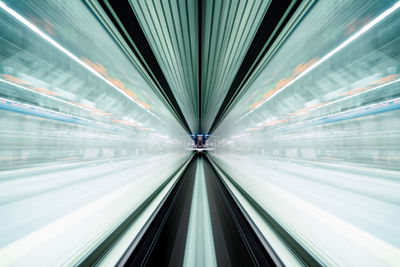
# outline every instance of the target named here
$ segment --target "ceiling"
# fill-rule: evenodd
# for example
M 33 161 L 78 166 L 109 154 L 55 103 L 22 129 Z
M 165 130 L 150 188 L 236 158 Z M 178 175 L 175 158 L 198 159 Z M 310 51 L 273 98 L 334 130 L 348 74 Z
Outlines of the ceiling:
M 126 0 L 120 1 L 98 0 L 86 0 L 87 4 L 121 48 L 138 68 L 170 109 L 187 133 L 210 133 L 216 128 L 257 74 L 262 65 L 266 64 L 279 46 L 284 41 L 314 2 L 315 1 L 277 0 L 226 1 L 206 0 Z

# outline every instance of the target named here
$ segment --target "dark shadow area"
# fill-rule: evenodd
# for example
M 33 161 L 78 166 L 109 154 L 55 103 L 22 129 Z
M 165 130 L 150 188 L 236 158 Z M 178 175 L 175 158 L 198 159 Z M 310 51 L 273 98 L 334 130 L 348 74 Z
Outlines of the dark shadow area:
M 125 266 L 182 266 L 183 262 L 190 210 L 193 188 L 194 178 L 196 170 L 197 160 L 196 162 L 196 155 L 173 190 L 143 236 L 124 265 Z
M 211 218 L 218 266 L 276 266 L 272 258 L 265 249 L 255 233 L 230 194 L 208 161 L 205 156 L 204 167 Z

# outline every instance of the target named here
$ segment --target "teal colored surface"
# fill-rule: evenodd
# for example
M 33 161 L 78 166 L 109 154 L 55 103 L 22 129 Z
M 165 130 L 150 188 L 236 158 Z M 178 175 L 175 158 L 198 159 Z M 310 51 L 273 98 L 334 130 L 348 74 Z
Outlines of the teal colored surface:
M 217 266 L 212 228 L 206 186 L 203 163 L 202 159 L 199 158 L 196 169 L 196 175 L 194 185 L 192 202 L 191 206 L 188 231 L 183 266 L 187 267 L 202 266 L 209 266 L 207 267 Z

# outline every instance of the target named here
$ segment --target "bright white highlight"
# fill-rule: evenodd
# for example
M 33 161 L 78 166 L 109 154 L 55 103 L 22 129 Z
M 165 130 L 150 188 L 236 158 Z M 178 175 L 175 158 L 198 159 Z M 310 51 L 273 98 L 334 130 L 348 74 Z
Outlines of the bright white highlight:
M 156 115 L 147 109 L 142 105 L 123 91 L 114 85 L 105 78 L 99 73 L 93 69 L 69 51 L 47 35 L 43 32 L 37 27 L 19 14 L 12 9 L 7 6 L 4 2 L 0 1 L 0 7 L 5 11 L 11 15 L 20 22 L 22 23 L 37 34 L 66 55 L 82 66 L 109 85 L 129 99 L 131 101 L 135 103 L 151 115 L 159 119 Z
M 255 110 L 262 106 L 264 104 L 272 99 L 287 88 L 300 79 L 306 75 L 314 69 L 323 63 L 337 53 L 361 36 L 380 22 L 399 8 L 400 8 L 400 1 L 394 5 L 366 25 L 355 34 L 349 38 L 326 55 L 306 70 L 300 74 L 290 82 L 268 98 L 266 99 L 239 119 L 241 120 L 251 114 Z

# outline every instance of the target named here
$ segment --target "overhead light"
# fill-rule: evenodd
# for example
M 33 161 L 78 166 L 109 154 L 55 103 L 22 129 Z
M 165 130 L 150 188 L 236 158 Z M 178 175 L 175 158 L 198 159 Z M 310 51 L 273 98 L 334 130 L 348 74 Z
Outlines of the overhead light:
M 400 0 L 398 2 L 363 27 L 356 33 L 342 43 L 323 57 L 315 63 L 284 86 L 274 94 L 269 97 L 263 101 L 253 109 L 252 109 L 238 120 L 241 120 L 246 117 L 265 103 L 269 101 L 297 81 L 306 75 L 314 69 L 323 63 L 337 53 L 361 36 L 380 22 L 399 8 L 400 8 Z
M 66 55 L 85 68 L 99 78 L 129 99 L 131 101 L 135 103 L 151 115 L 159 119 L 160 118 L 153 113 L 123 91 L 114 85 L 99 73 L 93 69 L 87 64 L 81 60 L 76 56 L 57 42 L 47 35 L 36 26 L 12 9 L 7 6 L 4 2 L 0 1 L 0 8 L 1 8 L 20 22 L 26 26 L 48 42 Z

